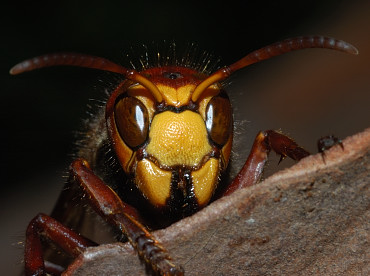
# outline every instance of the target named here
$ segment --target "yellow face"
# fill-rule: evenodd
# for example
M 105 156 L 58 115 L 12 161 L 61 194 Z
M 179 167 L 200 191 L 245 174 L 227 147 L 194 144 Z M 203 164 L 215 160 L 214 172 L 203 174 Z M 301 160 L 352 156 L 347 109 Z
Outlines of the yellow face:
M 151 76 L 150 80 L 154 83 L 160 92 L 163 99 L 162 103 L 157 103 L 150 92 L 140 84 L 128 84 L 118 88 L 115 92 L 113 107 L 107 109 L 107 121 L 109 131 L 114 148 L 125 172 L 132 176 L 136 186 L 147 200 L 154 206 L 160 208 L 166 208 L 189 209 L 193 212 L 207 204 L 211 199 L 217 187 L 221 173 L 226 169 L 230 155 L 232 139 L 232 117 L 230 103 L 225 93 L 221 91 L 217 85 L 212 85 L 206 89 L 199 100 L 195 103 L 191 101 L 192 94 L 200 80 L 196 71 L 181 67 L 163 68 L 158 73 L 158 68 L 149 69 L 144 73 Z M 175 72 L 176 79 L 170 72 Z M 162 77 L 168 75 L 172 78 Z

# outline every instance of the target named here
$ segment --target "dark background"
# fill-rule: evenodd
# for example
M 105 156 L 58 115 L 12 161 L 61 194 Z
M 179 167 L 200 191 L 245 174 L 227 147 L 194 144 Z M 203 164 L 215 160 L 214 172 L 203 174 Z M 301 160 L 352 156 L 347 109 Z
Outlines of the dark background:
M 90 99 L 100 99 L 105 84 L 99 81 L 103 73 L 87 69 L 73 68 L 53 68 L 36 71 L 17 76 L 10 76 L 8 72 L 11 66 L 24 59 L 51 52 L 70 51 L 98 55 L 120 63 L 129 48 L 153 42 L 175 41 L 181 46 L 194 41 L 200 49 L 209 51 L 222 59 L 220 65 L 231 64 L 253 50 L 288 37 L 309 34 L 322 34 L 346 40 L 360 49 L 360 56 L 352 56 L 326 50 L 310 50 L 292 53 L 255 65 L 234 74 L 229 85 L 230 95 L 234 102 L 236 119 L 246 120 L 239 132 L 244 133 L 237 150 L 241 161 L 245 160 L 247 153 L 258 130 L 280 128 L 295 138 L 297 142 L 311 151 L 316 151 L 316 141 L 320 136 L 333 133 L 343 138 L 369 127 L 370 19 L 370 5 L 364 1 L 284 1 L 280 3 L 276 1 L 211 1 L 108 1 L 66 1 L 11 1 L 2 5 L 1 27 L 1 82 L 2 86 L 0 115 L 1 123 L 1 177 L 0 217 L 2 226 L 1 251 L 2 273 L 8 275 L 16 274 L 20 270 L 23 251 L 23 236 L 28 221 L 40 211 L 49 213 L 61 188 L 70 157 L 74 136 L 73 132 L 79 129 Z M 270 170 L 274 171 L 276 164 L 271 161 Z

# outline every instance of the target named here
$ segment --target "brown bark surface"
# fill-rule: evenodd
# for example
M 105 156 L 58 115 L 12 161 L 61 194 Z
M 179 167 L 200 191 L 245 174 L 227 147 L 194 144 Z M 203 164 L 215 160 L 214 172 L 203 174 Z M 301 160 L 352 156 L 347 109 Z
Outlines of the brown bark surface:
M 182 264 L 187 275 L 370 275 L 370 191 L 370 129 L 343 140 L 344 150 L 338 145 L 326 152 L 324 164 L 321 154 L 307 157 L 292 167 L 275 174 L 259 184 L 236 192 L 215 202 L 196 214 L 180 221 L 167 228 L 153 233 L 167 249 L 176 262 Z M 66 275 L 145 275 L 145 267 L 129 244 L 115 243 L 89 249 L 71 265 Z

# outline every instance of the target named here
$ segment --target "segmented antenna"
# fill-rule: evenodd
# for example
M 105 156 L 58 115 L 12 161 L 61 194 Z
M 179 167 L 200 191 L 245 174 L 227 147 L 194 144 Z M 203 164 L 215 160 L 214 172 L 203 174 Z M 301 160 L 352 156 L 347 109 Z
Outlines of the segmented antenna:
M 81 54 L 69 53 L 59 53 L 55 54 L 49 54 L 29 59 L 19 63 L 12 68 L 9 73 L 13 75 L 42 68 L 54 66 L 73 66 L 89 68 L 107 71 L 117 73 L 123 75 L 127 78 L 135 82 L 139 83 L 148 89 L 153 95 L 157 102 L 162 102 L 163 98 L 159 90 L 151 81 L 140 74 L 137 71 L 128 69 L 108 60 L 104 58 L 93 56 Z
M 300 36 L 302 37 L 291 38 L 275 43 L 252 52 L 246 56 L 234 63 L 218 70 L 212 74 L 198 85 L 194 91 L 192 97 L 192 101 L 197 101 L 206 88 L 215 83 L 226 79 L 234 72 L 240 69 L 257 62 L 292 51 L 310 48 L 323 48 L 336 50 L 352 54 L 358 54 L 358 50 L 352 45 L 344 41 L 328 37 L 320 36 Z

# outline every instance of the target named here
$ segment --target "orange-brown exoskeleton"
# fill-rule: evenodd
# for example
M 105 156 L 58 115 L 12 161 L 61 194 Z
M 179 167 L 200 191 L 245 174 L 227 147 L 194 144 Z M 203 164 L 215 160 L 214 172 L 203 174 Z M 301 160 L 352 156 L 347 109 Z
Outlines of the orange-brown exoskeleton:
M 160 227 L 194 213 L 214 199 L 215 195 L 224 196 L 238 189 L 256 184 L 259 180 L 269 152 L 273 150 L 283 158 L 287 156 L 298 161 L 310 154 L 291 139 L 273 130 L 258 133 L 250 154 L 243 168 L 231 183 L 221 187 L 220 180 L 229 163 L 233 136 L 233 117 L 230 101 L 221 82 L 226 79 L 234 72 L 253 63 L 294 50 L 309 48 L 325 48 L 356 54 L 356 48 L 346 42 L 322 36 L 309 36 L 288 39 L 253 52 L 231 65 L 221 68 L 210 74 L 182 63 L 179 59 L 152 67 L 148 65 L 141 71 L 128 69 L 102 58 L 70 53 L 40 56 L 20 63 L 11 69 L 11 75 L 49 66 L 66 65 L 91 68 L 108 71 L 123 75 L 124 79 L 111 92 L 104 110 L 91 119 L 86 136 L 80 143 L 81 147 L 70 167 L 70 177 L 51 216 L 39 214 L 30 223 L 27 229 L 25 251 L 25 271 L 27 275 L 43 274 L 47 272 L 60 272 L 64 269 L 44 259 L 44 251 L 41 241 L 43 236 L 56 243 L 72 256 L 76 256 L 96 243 L 70 230 L 79 228 L 83 217 L 76 215 L 79 209 L 88 206 L 119 231 L 132 245 L 150 269 L 156 273 L 170 275 L 183 275 L 184 269 L 171 259 L 169 254 L 149 232 L 147 226 Z

